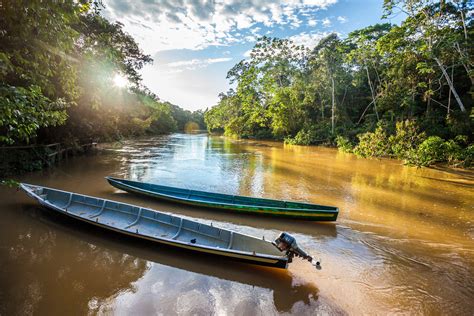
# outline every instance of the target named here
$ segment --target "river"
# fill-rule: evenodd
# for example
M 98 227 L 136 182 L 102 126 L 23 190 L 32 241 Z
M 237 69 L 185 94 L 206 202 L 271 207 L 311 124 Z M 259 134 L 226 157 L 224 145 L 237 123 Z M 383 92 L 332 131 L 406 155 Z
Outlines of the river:
M 287 270 L 258 267 L 174 250 L 88 226 L 41 208 L 19 191 L 2 187 L 0 193 L 0 315 L 72 315 L 81 314 L 175 314 L 194 315 L 225 314 L 248 315 L 294 314 L 303 315 L 326 314 L 382 314 L 393 313 L 471 315 L 474 309 L 474 172 L 445 169 L 412 168 L 390 159 L 369 160 L 321 147 L 286 146 L 277 142 L 233 140 L 221 137 L 202 135 L 175 134 L 167 136 L 132 140 L 109 146 L 97 154 L 72 158 L 51 169 L 22 176 L 17 180 L 131 203 L 181 215 L 217 226 L 271 239 L 281 231 L 287 231 L 296 236 L 300 245 L 322 262 L 322 271 L 296 258 Z M 305 201 L 340 207 L 339 219 L 335 224 L 276 219 L 179 206 L 121 192 L 108 185 L 103 177 L 108 175 L 202 190 L 280 199 Z

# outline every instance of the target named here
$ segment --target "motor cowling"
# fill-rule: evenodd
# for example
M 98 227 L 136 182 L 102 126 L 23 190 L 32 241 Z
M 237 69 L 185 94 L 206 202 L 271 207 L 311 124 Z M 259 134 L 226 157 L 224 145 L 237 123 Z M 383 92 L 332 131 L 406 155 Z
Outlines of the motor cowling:
M 281 251 L 285 251 L 289 259 L 290 263 L 295 255 L 297 257 L 301 257 L 306 260 L 307 260 L 315 265 L 320 270 L 320 262 L 318 261 L 313 262 L 313 257 L 307 254 L 303 249 L 299 247 L 296 240 L 293 236 L 286 232 L 282 232 L 274 241 L 273 244 Z

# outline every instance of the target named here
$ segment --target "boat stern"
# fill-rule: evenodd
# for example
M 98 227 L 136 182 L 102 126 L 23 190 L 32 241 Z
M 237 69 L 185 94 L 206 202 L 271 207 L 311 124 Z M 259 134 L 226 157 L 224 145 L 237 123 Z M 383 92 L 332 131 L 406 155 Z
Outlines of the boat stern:
M 288 259 L 288 263 L 292 262 L 293 257 L 299 257 L 310 262 L 317 270 L 321 269 L 320 260 L 314 260 L 312 256 L 310 255 L 298 245 L 295 237 L 286 232 L 282 232 L 272 243 L 276 248 L 282 252 L 286 252 L 286 255 Z

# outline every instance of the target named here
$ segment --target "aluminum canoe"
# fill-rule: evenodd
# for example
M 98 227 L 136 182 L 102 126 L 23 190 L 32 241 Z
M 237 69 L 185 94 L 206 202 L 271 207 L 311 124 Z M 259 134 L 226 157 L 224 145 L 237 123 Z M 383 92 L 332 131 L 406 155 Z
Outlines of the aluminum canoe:
M 22 183 L 19 187 L 40 204 L 52 210 L 81 221 L 120 233 L 186 250 L 197 252 L 206 255 L 224 257 L 257 265 L 281 268 L 287 268 L 289 260 L 288 255 L 280 251 L 269 241 L 209 225 L 200 222 L 142 207 L 132 205 L 124 203 L 31 184 Z

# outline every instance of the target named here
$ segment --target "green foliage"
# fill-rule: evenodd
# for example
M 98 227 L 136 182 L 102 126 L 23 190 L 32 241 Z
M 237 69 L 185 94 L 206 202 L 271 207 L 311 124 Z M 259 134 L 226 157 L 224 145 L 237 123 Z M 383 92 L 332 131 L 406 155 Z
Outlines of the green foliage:
M 0 177 L 8 175 L 11 176 L 15 176 L 23 172 L 38 171 L 49 165 L 49 159 L 48 155 L 52 153 L 52 150 L 46 147 L 15 148 L 4 147 L 0 149 L 1 160 L 0 158 Z
M 285 138 L 285 142 L 286 144 L 297 145 L 308 145 L 313 144 L 315 140 L 315 136 L 313 131 L 309 130 L 302 129 L 297 133 L 295 137 L 291 138 Z
M 0 181 L 0 185 L 3 185 L 7 187 L 14 188 L 18 188 L 20 185 L 21 184 L 17 181 L 12 179 L 5 179 Z
M 429 166 L 436 163 L 442 162 L 446 162 L 450 165 L 457 166 L 470 167 L 472 160 L 472 145 L 466 146 L 468 143 L 468 137 L 464 135 L 459 135 L 454 139 L 446 141 L 438 136 L 432 136 L 426 137 L 425 132 L 419 132 L 417 124 L 412 120 L 397 122 L 395 132 L 389 136 L 389 128 L 380 123 L 374 132 L 369 132 L 359 135 L 359 144 L 355 147 L 353 151 L 356 155 L 364 157 L 394 157 L 402 160 L 409 165 L 422 166 Z M 338 146 L 340 141 L 343 148 L 344 140 L 338 140 Z
M 66 110 L 66 102 L 59 97 L 54 103 L 42 94 L 40 87 L 36 86 L 31 86 L 27 88 L 4 85 L 0 85 L 0 131 L 2 131 L 0 135 L 0 141 L 8 144 L 12 144 L 16 141 L 28 141 L 36 135 L 37 130 L 41 127 L 53 126 L 63 124 L 67 117 Z
M 198 111 L 192 112 L 188 110 L 185 110 L 179 107 L 168 102 L 163 103 L 170 108 L 169 113 L 176 122 L 176 126 L 173 131 L 179 130 L 180 131 L 184 131 L 186 126 L 191 123 L 196 123 L 199 127 L 199 129 L 206 129 L 206 126 L 204 122 L 204 114 L 202 111 Z
M 474 145 L 470 145 L 464 149 L 462 155 L 461 160 L 462 162 L 462 166 L 466 168 L 470 168 L 473 164 L 474 160 Z
M 418 148 L 416 154 L 408 163 L 418 166 L 428 166 L 440 162 L 447 162 L 447 164 L 451 166 L 468 168 L 471 167 L 474 156 L 474 145 L 466 146 L 467 135 L 460 135 L 454 139 L 445 141 L 445 140 L 437 136 L 428 137 Z
M 436 162 L 444 161 L 446 157 L 447 153 L 445 143 L 443 139 L 437 136 L 430 136 L 419 145 L 415 155 L 407 162 L 419 166 L 428 166 L 433 164 Z
M 359 142 L 357 146 L 356 145 L 353 151 L 356 155 L 362 157 L 382 157 L 391 155 L 391 148 L 387 134 L 382 124 L 378 124 L 378 125 L 374 132 L 368 132 L 358 135 Z
M 399 159 L 409 159 L 413 154 L 426 137 L 424 132 L 420 133 L 418 130 L 419 128 L 414 120 L 404 120 L 406 121 L 396 122 L 396 133 L 388 138 L 388 142 L 391 147 L 391 154 L 395 157 Z
M 100 1 L 16 1 L 6 0 L 0 6 L 1 25 L 0 30 L 0 144 L 59 141 L 74 144 L 92 140 L 107 140 L 148 133 L 165 133 L 195 126 L 237 137 L 283 139 L 290 144 L 336 144 L 344 151 L 352 150 L 362 157 L 395 157 L 417 165 L 427 165 L 442 161 L 455 165 L 469 165 L 472 160 L 473 91 L 474 75 L 472 64 L 474 15 L 470 14 L 474 6 L 469 2 L 384 0 L 384 14 L 390 16 L 396 6 L 406 13 L 406 19 L 398 25 L 378 24 L 351 32 L 344 40 L 331 33 L 310 50 L 287 39 L 261 37 L 246 60 L 242 60 L 229 70 L 227 77 L 236 86 L 220 96 L 219 103 L 204 113 L 186 111 L 173 104 L 162 101 L 141 84 L 140 69 L 152 60 L 123 29 L 123 24 L 110 22 L 100 14 Z M 129 85 L 125 88 L 114 87 L 113 78 L 119 74 L 127 78 Z M 357 134 L 358 144 L 351 145 Z
M 271 119 L 270 128 L 273 134 L 276 138 L 280 138 L 286 135 L 291 135 L 297 133 L 300 128 L 300 124 L 304 119 L 304 113 L 296 104 L 300 103 L 297 92 L 293 87 L 284 87 L 275 91 L 274 95 L 270 102 L 269 107 L 267 112 Z
M 78 94 L 78 89 L 76 85 L 77 75 L 75 63 L 75 43 L 80 35 L 73 26 L 80 21 L 81 11 L 85 4 L 76 3 L 71 1 L 67 2 L 49 1 L 45 3 L 39 0 L 25 1 L 16 1 L 9 0 L 1 2 L 0 15 L 2 19 L 0 37 L 2 57 L 2 64 L 0 78 L 3 83 L 13 86 L 27 88 L 32 85 L 39 86 L 42 93 L 53 102 L 56 98 L 65 98 L 67 102 L 74 100 Z
M 254 137 L 263 131 L 272 133 L 273 138 L 293 144 L 337 143 L 342 150 L 350 150 L 349 140 L 358 140 L 353 152 L 364 157 L 392 157 L 409 161 L 416 160 L 418 149 L 427 136 L 438 136 L 445 139 L 453 139 L 458 135 L 470 135 L 465 144 L 460 146 L 457 142 L 442 145 L 451 148 L 443 159 L 457 163 L 462 160 L 460 155 L 472 142 L 472 127 L 474 122 L 472 114 L 474 78 L 472 64 L 474 15 L 468 13 L 474 8 L 469 2 L 419 1 L 384 1 L 384 14 L 389 16 L 395 7 L 401 8 L 406 14 L 406 19 L 398 25 L 378 24 L 351 32 L 345 39 L 341 39 L 335 34 L 326 35 L 311 51 L 296 45 L 289 40 L 264 37 L 257 42 L 248 59 L 240 61 L 228 73 L 228 77 L 237 87 L 222 95 L 218 104 L 206 112 L 205 119 L 210 131 L 224 131 L 226 135 L 242 137 Z
M 152 106 L 153 110 L 153 113 L 149 120 L 151 121 L 147 129 L 148 132 L 154 134 L 162 134 L 174 131 L 176 131 L 178 128 L 177 122 L 173 116 L 169 104 L 160 103 L 156 103 Z
M 352 153 L 354 147 L 353 145 L 348 138 L 344 137 L 345 136 L 338 135 L 336 138 L 336 143 L 339 150 L 346 153 Z
M 132 36 L 124 32 L 122 23 L 109 21 L 100 14 L 101 2 L 93 0 L 77 1 L 16 1 L 6 0 L 0 6 L 2 20 L 0 32 L 0 143 L 11 145 L 32 142 L 61 142 L 73 144 L 94 140 L 109 140 L 148 133 L 168 133 L 183 128 L 189 122 L 194 122 L 204 128 L 203 112 L 191 113 L 169 103 L 163 103 L 141 83 L 140 69 L 153 60 L 139 48 Z M 128 87 L 115 87 L 113 80 L 117 74 L 127 78 Z
M 325 144 L 329 144 L 331 141 L 332 143 L 331 134 L 330 122 L 321 122 L 316 125 L 307 125 L 302 128 L 294 137 L 287 137 L 283 140 L 288 144 L 299 145 L 306 145 Z
M 206 125 L 209 132 L 223 132 L 226 128 L 229 129 L 229 124 L 230 120 L 239 116 L 240 106 L 240 102 L 232 89 L 226 94 L 220 94 L 220 100 L 218 104 L 205 112 L 204 115 L 204 120 Z

